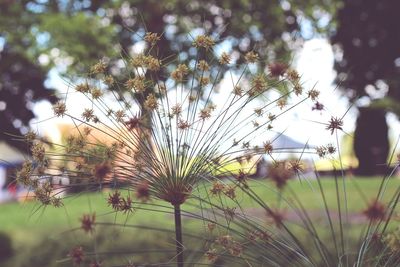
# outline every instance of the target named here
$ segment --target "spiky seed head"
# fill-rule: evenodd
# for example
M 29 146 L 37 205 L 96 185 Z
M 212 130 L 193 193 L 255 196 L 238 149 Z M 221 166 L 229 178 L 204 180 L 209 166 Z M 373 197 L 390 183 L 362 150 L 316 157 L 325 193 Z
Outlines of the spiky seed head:
M 245 59 L 247 63 L 254 63 L 258 61 L 259 60 L 259 56 L 256 52 L 252 51 L 245 53 Z
M 200 35 L 196 37 L 193 43 L 193 46 L 197 48 L 203 48 L 207 50 L 211 49 L 215 44 L 215 42 L 212 37 L 211 37 L 207 35 Z
M 219 63 L 222 65 L 226 65 L 230 63 L 231 59 L 231 56 L 225 52 L 223 52 L 220 57 L 219 59 Z
M 152 46 L 156 45 L 157 43 L 161 38 L 161 36 L 160 36 L 156 33 L 151 32 L 147 32 L 145 35 L 144 40 L 150 44 Z

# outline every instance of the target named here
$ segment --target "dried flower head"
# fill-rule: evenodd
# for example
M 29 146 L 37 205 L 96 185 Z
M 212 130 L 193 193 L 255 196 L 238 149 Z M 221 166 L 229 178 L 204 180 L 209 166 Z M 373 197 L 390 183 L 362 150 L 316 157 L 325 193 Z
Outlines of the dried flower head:
M 150 187 L 148 182 L 146 181 L 142 181 L 144 182 L 139 183 L 136 188 L 136 198 L 142 201 L 143 202 L 147 202 L 150 198 Z
M 105 73 L 107 68 L 107 64 L 102 60 L 100 60 L 100 61 L 96 63 L 96 64 L 91 67 L 90 72 L 93 74 L 101 74 Z
M 262 115 L 263 109 L 261 108 L 257 108 L 255 109 L 254 110 L 255 114 L 260 117 Z
M 294 91 L 296 96 L 298 96 L 302 94 L 303 92 L 303 88 L 301 84 L 299 83 L 295 83 L 293 87 L 293 91 Z
M 293 173 L 298 175 L 299 174 L 303 172 L 304 170 L 302 163 L 298 160 L 293 160 L 289 162 L 289 167 L 288 167 L 290 171 L 294 172 Z
M 328 154 L 332 154 L 336 153 L 336 148 L 333 144 L 329 144 L 326 146 L 326 150 Z
M 66 111 L 66 104 L 62 102 L 57 102 L 57 103 L 53 105 L 53 111 L 55 115 L 55 116 L 59 117 L 63 117 L 65 115 Z
M 125 84 L 125 87 L 129 90 L 136 90 L 134 91 L 138 93 L 142 93 L 145 91 L 146 87 L 145 82 L 145 78 L 141 76 L 137 76 L 131 79 L 128 79 Z
M 118 211 L 120 207 L 122 202 L 122 198 L 120 193 L 119 191 L 115 191 L 111 194 L 110 192 L 108 199 L 107 200 L 108 205 L 112 207 L 115 211 Z
M 278 62 L 274 63 L 272 63 L 268 65 L 268 68 L 271 76 L 275 78 L 277 78 L 284 75 L 288 67 L 286 64 Z
M 111 168 L 110 164 L 107 162 L 102 162 L 104 163 L 96 164 L 92 171 L 94 178 L 98 181 L 103 181 L 110 173 L 112 169 Z
M 331 134 L 333 134 L 335 130 L 343 130 L 342 128 L 343 124 L 343 120 L 341 118 L 335 117 L 331 117 L 331 118 L 327 127 L 326 128 L 326 129 L 331 131 Z
M 146 99 L 146 100 L 144 104 L 146 108 L 150 110 L 154 110 L 158 108 L 158 104 L 156 96 L 153 94 L 149 94 Z
M 375 222 L 380 221 L 384 219 L 386 214 L 386 208 L 384 204 L 376 200 L 372 202 L 368 205 L 368 206 L 363 212 L 363 213 L 370 221 Z
M 225 52 L 223 52 L 220 57 L 219 59 L 219 63 L 222 65 L 226 65 L 230 63 L 231 59 L 230 55 Z
M 211 109 L 209 108 L 205 108 L 203 109 L 202 110 L 201 108 L 200 113 L 199 117 L 203 120 L 207 119 L 211 117 Z
M 85 255 L 85 254 L 82 247 L 79 246 L 74 248 L 69 252 L 69 256 L 71 259 L 74 265 L 78 266 L 84 261 Z
M 245 59 L 247 63 L 254 63 L 258 61 L 259 59 L 259 55 L 253 51 L 251 51 L 245 54 Z
M 225 189 L 225 185 L 220 182 L 216 181 L 218 182 L 214 182 L 210 190 L 211 194 L 214 195 L 218 195 L 222 193 Z
M 210 79 L 211 78 L 207 77 L 202 76 L 204 77 L 199 77 L 199 82 L 200 86 L 204 87 L 205 86 L 209 84 L 210 83 Z
M 190 123 L 188 121 L 184 120 L 180 120 L 182 119 L 179 120 L 177 125 L 178 129 L 182 130 L 186 130 L 190 128 Z
M 141 54 L 136 55 L 132 58 L 130 62 L 133 67 L 136 68 L 145 67 L 146 63 L 146 56 L 144 54 L 140 53 Z
M 103 81 L 106 85 L 110 86 L 114 85 L 115 81 L 113 77 L 114 76 L 108 75 L 106 75 L 103 79 Z
M 36 140 L 37 136 L 37 134 L 31 130 L 29 130 L 24 136 L 25 141 L 29 144 L 31 144 Z
M 320 93 L 319 91 L 315 89 L 310 89 L 312 90 L 308 91 L 308 95 L 311 99 L 311 100 L 315 101 L 318 97 Z
M 243 89 L 239 86 L 234 86 L 233 90 L 233 94 L 237 96 L 242 96 L 243 94 Z
M 229 186 L 225 187 L 224 194 L 228 197 L 232 199 L 235 199 L 236 197 L 235 187 L 234 186 L 228 185 Z
M 133 131 L 134 129 L 138 129 L 140 126 L 141 122 L 139 117 L 135 116 L 131 118 L 127 121 L 125 121 L 125 124 L 129 131 Z
M 246 174 L 243 170 L 239 170 L 239 172 L 235 177 L 236 181 L 238 181 L 240 183 L 245 184 L 247 179 L 248 178 Z
M 29 161 L 25 161 L 22 166 L 20 170 L 16 172 L 17 181 L 21 184 L 26 186 L 30 186 L 32 182 L 31 177 L 32 173 L 34 169 L 33 164 Z
M 145 35 L 144 40 L 149 43 L 150 43 L 151 46 L 157 45 L 155 44 L 161 39 L 161 35 L 160 37 L 157 33 L 149 32 L 147 32 Z
M 327 150 L 325 146 L 318 146 L 317 148 L 316 146 L 316 151 L 317 155 L 321 158 L 325 157 L 327 154 Z
M 299 83 L 300 77 L 299 73 L 294 69 L 291 69 L 291 68 L 286 71 L 286 75 L 287 77 L 292 83 L 297 84 Z
M 82 84 L 78 84 L 75 88 L 76 91 L 82 93 L 89 93 L 90 91 L 90 86 L 86 83 L 80 83 Z
M 197 63 L 197 68 L 202 71 L 209 71 L 210 69 L 210 67 L 208 63 L 204 60 L 200 60 L 198 64 Z
M 207 50 L 211 49 L 215 44 L 215 42 L 212 37 L 205 35 L 200 35 L 196 37 L 193 43 L 193 47 L 194 46 L 197 48 L 204 48 Z
M 250 96 L 254 96 L 263 93 L 267 88 L 267 81 L 265 75 L 261 73 L 254 76 L 251 82 L 251 84 L 252 88 L 248 92 Z
M 241 256 L 242 252 L 243 252 L 243 248 L 241 244 L 239 242 L 233 241 L 231 245 L 228 250 L 228 251 L 232 256 L 237 257 Z
M 40 163 L 43 163 L 45 159 L 46 151 L 43 144 L 38 142 L 36 143 L 34 143 L 31 147 L 31 151 L 33 159 Z
M 161 64 L 160 60 L 152 56 L 147 56 L 145 59 L 145 65 L 149 70 L 154 71 L 159 71 L 161 66 Z
M 125 197 L 127 198 L 121 198 L 121 202 L 118 210 L 123 212 L 124 213 L 130 213 L 134 211 L 133 202 L 130 196 Z
M 84 232 L 92 234 L 93 233 L 95 229 L 94 229 L 96 217 L 95 213 L 91 214 L 84 214 L 82 218 L 80 219 L 81 223 L 81 228 Z
M 293 177 L 293 172 L 287 167 L 287 163 L 284 161 L 278 161 L 273 164 L 269 170 L 269 176 L 275 184 L 276 185 L 278 189 L 282 189 L 286 185 L 288 180 Z
M 271 142 L 269 141 L 266 142 L 265 141 L 263 145 L 264 153 L 269 154 L 271 154 L 273 151 L 273 147 Z
M 281 98 L 277 101 L 277 105 L 281 110 L 287 106 L 287 98 Z
M 82 117 L 86 122 L 90 122 L 94 117 L 94 110 L 92 109 L 85 108 L 85 109 L 81 116 L 82 116 Z
M 92 88 L 90 92 L 93 99 L 97 100 L 98 99 L 101 97 L 102 97 L 103 93 L 102 92 L 99 88 Z
M 312 106 L 312 111 L 316 110 L 319 111 L 324 110 L 324 105 L 318 101 L 317 100 L 314 104 L 313 108 Z
M 171 74 L 172 79 L 173 79 L 177 82 L 183 82 L 184 78 L 188 75 L 189 71 L 188 67 L 184 64 L 179 64 L 177 67 Z

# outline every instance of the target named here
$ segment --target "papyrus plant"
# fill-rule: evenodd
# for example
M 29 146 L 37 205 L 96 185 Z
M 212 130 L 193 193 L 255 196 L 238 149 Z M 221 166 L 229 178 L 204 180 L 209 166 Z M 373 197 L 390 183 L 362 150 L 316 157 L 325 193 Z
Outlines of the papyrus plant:
M 266 69 L 259 68 L 260 59 L 256 51 L 250 51 L 242 55 L 246 63 L 242 65 L 236 65 L 233 57 L 227 52 L 218 53 L 214 48 L 218 40 L 211 36 L 201 35 L 189 38 L 196 52 L 192 60 L 182 62 L 178 56 L 160 57 L 157 53 L 158 34 L 149 32 L 142 36 L 147 45 L 145 50 L 122 60 L 125 66 L 117 71 L 104 59 L 92 67 L 87 75 L 70 82 L 66 98 L 53 106 L 54 116 L 70 118 L 76 130 L 61 145 L 41 141 L 32 131 L 24 137 L 31 147 L 32 160 L 26 162 L 18 174 L 18 181 L 34 191 L 36 199 L 44 205 L 63 206 L 63 201 L 59 193 L 55 193 L 48 177 L 61 175 L 68 176 L 71 182 L 65 189 L 84 184 L 86 189 L 99 190 L 107 186 L 114 189 L 106 201 L 117 212 L 129 213 L 134 211 L 137 201 L 161 200 L 173 207 L 176 239 L 176 266 L 185 266 L 181 206 L 192 198 L 203 211 L 207 207 L 206 213 L 194 217 L 203 221 L 209 231 L 220 228 L 239 236 L 243 241 L 237 241 L 228 233 L 217 236 L 205 254 L 210 263 L 225 255 L 242 259 L 249 266 L 292 264 L 291 266 L 317 266 L 321 262 L 326 265 L 343 263 L 342 259 L 346 256 L 345 232 L 346 222 L 340 213 L 339 237 L 330 217 L 329 208 L 325 206 L 335 249 L 331 251 L 321 238 L 313 222 L 294 192 L 287 188 L 288 180 L 297 175 L 301 180 L 303 168 L 300 159 L 304 153 L 310 153 L 306 146 L 298 151 L 299 159 L 288 161 L 275 160 L 274 154 L 280 151 L 280 147 L 274 147 L 274 141 L 264 137 L 273 129 L 275 121 L 284 119 L 285 114 L 307 100 L 317 105 L 318 90 L 304 90 L 298 72 L 281 62 L 269 62 Z M 308 237 L 319 256 L 310 255 L 309 247 L 300 240 L 299 233 L 286 223 L 283 209 L 264 202 L 248 184 L 249 174 L 260 157 L 269 157 L 273 165 L 269 173 L 280 200 L 295 210 L 300 218 L 300 234 Z M 258 221 L 238 212 L 224 204 L 226 198 L 241 209 L 236 197 L 239 192 L 254 200 L 270 220 L 271 226 L 265 227 Z M 388 211 L 376 199 L 364 213 L 374 224 L 383 221 Z M 89 106 L 73 106 L 73 110 L 67 110 L 68 94 L 83 94 L 90 102 Z M 325 127 L 333 134 L 342 129 L 343 118 L 332 117 Z M 95 215 L 85 215 L 81 220 L 83 230 L 90 233 L 96 223 Z M 337 152 L 334 145 L 318 147 L 314 153 L 324 156 Z M 82 250 L 78 248 L 69 253 L 75 263 L 81 264 Z M 210 189 L 206 189 L 209 194 L 201 197 L 193 193 L 208 182 Z M 338 206 L 343 209 L 343 204 L 338 182 Z M 364 236 L 368 241 L 378 228 L 374 228 Z M 323 189 L 320 185 L 321 202 L 326 204 Z M 291 200 L 284 198 L 284 189 L 291 193 Z M 363 259 L 366 243 L 364 243 L 359 260 Z M 255 250 L 244 251 L 246 245 Z M 75 109 L 81 109 L 80 115 L 76 115 Z M 127 188 L 128 195 L 120 193 Z M 232 171 L 232 164 L 238 166 Z M 212 201 L 214 196 L 220 201 Z

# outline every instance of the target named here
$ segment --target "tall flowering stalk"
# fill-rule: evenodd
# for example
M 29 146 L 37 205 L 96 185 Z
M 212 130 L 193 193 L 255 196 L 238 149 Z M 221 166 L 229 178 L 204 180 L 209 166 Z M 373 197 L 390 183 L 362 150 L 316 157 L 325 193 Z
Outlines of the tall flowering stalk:
M 170 203 L 174 208 L 176 231 L 177 265 L 183 266 L 183 244 L 180 206 L 189 198 L 200 182 L 213 180 L 216 175 L 227 175 L 227 166 L 233 162 L 249 159 L 257 155 L 272 153 L 272 147 L 251 146 L 250 141 L 271 129 L 274 120 L 299 103 L 311 97 L 313 91 L 293 105 L 287 106 L 291 93 L 301 97 L 302 87 L 297 72 L 280 63 L 271 64 L 267 72 L 257 67 L 258 55 L 254 50 L 243 55 L 247 63 L 242 66 L 235 66 L 229 54 L 225 52 L 217 57 L 213 50 L 216 41 L 210 36 L 200 35 L 193 40 L 193 46 L 197 51 L 196 58 L 187 64 L 179 62 L 179 58 L 158 58 L 155 54 L 159 34 L 149 32 L 143 37 L 148 44 L 147 52 L 135 55 L 125 62 L 124 78 L 114 77 L 105 61 L 101 61 L 92 67 L 90 72 L 83 82 L 72 85 L 74 91 L 82 94 L 90 100 L 91 106 L 82 108 L 81 118 L 70 114 L 64 100 L 54 105 L 53 110 L 56 117 L 69 117 L 76 126 L 78 134 L 67 137 L 65 144 L 54 144 L 50 150 L 31 132 L 25 137 L 31 145 L 33 161 L 26 163 L 18 175 L 18 181 L 34 189 L 36 198 L 45 205 L 62 206 L 62 199 L 53 193 L 49 182 L 39 180 L 58 171 L 81 183 L 100 188 L 107 184 L 122 182 L 135 191 L 138 198 L 146 200 L 150 198 L 159 199 Z M 134 210 L 131 196 L 123 197 L 116 190 L 109 198 L 109 203 L 115 210 L 127 212 Z M 252 104 L 257 99 L 278 87 L 286 89 L 275 100 L 261 103 L 256 110 Z M 112 141 L 103 143 L 96 139 L 94 132 L 102 134 Z M 229 67 L 235 70 L 225 72 Z M 224 78 L 230 82 L 221 83 Z M 102 153 L 95 152 L 101 147 Z M 242 169 L 243 174 L 249 170 Z M 115 102 L 109 101 L 110 96 Z M 230 77 L 222 75 L 229 73 Z
M 157 56 L 157 41 L 161 38 L 158 34 L 149 32 L 142 38 L 148 43 L 145 52 L 133 56 L 125 61 L 124 75 L 114 76 L 115 70 L 103 60 L 92 67 L 88 75 L 76 83 L 71 83 L 74 93 L 80 93 L 90 100 L 91 105 L 82 108 L 80 117 L 67 110 L 68 97 L 53 106 L 54 116 L 70 118 L 75 126 L 75 133 L 68 136 L 63 144 L 51 144 L 40 139 L 31 131 L 25 137 L 31 148 L 32 160 L 26 162 L 18 173 L 18 181 L 34 190 L 35 196 L 43 205 L 63 206 L 63 199 L 53 189 L 48 177 L 62 175 L 70 177 L 69 189 L 84 185 L 84 189 L 97 190 L 107 187 L 125 186 L 129 192 L 125 196 L 117 189 L 110 193 L 107 202 L 116 212 L 130 213 L 135 210 L 137 201 L 159 200 L 170 204 L 174 211 L 177 267 L 185 264 L 182 219 L 182 205 L 192 198 L 200 208 L 202 215 L 190 214 L 193 218 L 202 219 L 213 242 L 206 241 L 210 249 L 204 254 L 210 263 L 227 256 L 239 258 L 249 266 L 256 264 L 310 266 L 340 264 L 344 258 L 348 259 L 345 240 L 348 213 L 346 198 L 343 203 L 341 193 L 346 197 L 345 180 L 335 179 L 339 217 L 339 236 L 333 221 L 320 179 L 316 180 L 324 206 L 334 246 L 332 250 L 324 243 L 316 226 L 295 192 L 288 184 L 292 176 L 304 180 L 301 156 L 309 151 L 308 147 L 289 151 L 300 155 L 298 159 L 287 161 L 276 160 L 274 154 L 288 151 L 275 146 L 274 141 L 263 137 L 271 132 L 276 121 L 305 101 L 310 101 L 320 108 L 317 90 L 304 91 L 298 73 L 281 62 L 270 62 L 267 69 L 261 69 L 256 51 L 250 51 L 242 55 L 247 63 L 237 66 L 227 51 L 217 56 L 214 50 L 216 42 L 211 36 L 200 35 L 191 40 L 197 53 L 191 61 L 183 62 L 172 56 L 161 58 Z M 269 175 L 276 189 L 270 191 L 278 196 L 278 205 L 266 203 L 249 183 L 249 177 L 256 162 L 264 156 L 272 159 Z M 371 222 L 357 261 L 362 263 L 374 234 L 380 233 L 374 225 L 383 223 L 395 206 L 388 208 L 382 204 L 380 194 L 363 213 Z M 241 207 L 237 198 L 239 194 L 251 199 L 262 209 L 269 223 L 266 227 L 256 219 L 249 217 Z M 343 129 L 343 118 L 332 117 L 325 127 L 332 135 Z M 310 151 L 324 158 L 336 153 L 337 146 L 325 145 Z M 82 229 L 89 233 L 94 232 L 95 214 L 82 217 Z M 294 210 L 300 222 L 297 230 L 288 224 L 285 208 Z M 310 245 L 302 242 L 298 233 L 306 235 L 319 257 L 310 254 Z M 82 262 L 82 247 L 71 252 L 74 262 Z M 194 194 L 206 183 L 206 195 Z M 255 249 L 243 251 L 246 246 Z

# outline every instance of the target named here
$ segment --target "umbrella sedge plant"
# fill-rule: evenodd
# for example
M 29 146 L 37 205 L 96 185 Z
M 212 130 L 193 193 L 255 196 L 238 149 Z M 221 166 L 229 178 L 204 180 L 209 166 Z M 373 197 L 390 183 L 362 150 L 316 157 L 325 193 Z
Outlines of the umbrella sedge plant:
M 316 179 L 334 244 L 333 250 L 324 242 L 315 224 L 295 191 L 287 182 L 293 175 L 303 179 L 301 157 L 308 153 L 324 156 L 336 153 L 336 145 L 319 146 L 315 151 L 305 147 L 297 150 L 275 147 L 274 140 L 265 139 L 275 123 L 304 102 L 322 105 L 317 101 L 319 93 L 316 89 L 304 90 L 298 72 L 281 62 L 267 62 L 267 69 L 261 68 L 260 59 L 255 50 L 242 54 L 245 63 L 237 65 L 228 52 L 217 53 L 213 36 L 203 35 L 189 37 L 196 51 L 194 59 L 182 62 L 178 56 L 159 57 L 157 47 L 160 34 L 148 32 L 142 38 L 148 44 L 142 52 L 123 59 L 124 66 L 117 76 L 105 58 L 90 68 L 87 75 L 71 82 L 65 98 L 53 106 L 54 117 L 70 118 L 76 132 L 67 137 L 64 143 L 56 144 L 45 141 L 29 131 L 24 140 L 30 144 L 32 160 L 26 162 L 17 174 L 18 182 L 33 189 L 36 200 L 43 205 L 63 206 L 63 199 L 59 191 L 55 192 L 48 177 L 64 174 L 71 182 L 62 189 L 66 190 L 84 186 L 85 190 L 102 190 L 105 186 L 113 189 L 106 201 L 115 212 L 130 213 L 153 200 L 167 203 L 173 210 L 176 255 L 174 259 L 178 267 L 190 264 L 186 259 L 182 215 L 202 221 L 208 233 L 201 238 L 207 248 L 198 264 L 215 264 L 224 259 L 240 266 L 331 266 L 339 263 L 349 267 L 346 251 L 344 214 L 339 215 L 339 236 L 332 219 L 320 179 Z M 276 206 L 264 201 L 249 183 L 255 164 L 263 157 L 269 157 L 273 163 L 268 173 L 276 188 L 268 190 L 278 198 Z M 379 233 L 376 225 L 383 223 L 390 209 L 375 200 L 365 212 L 371 223 L 363 240 L 369 240 L 373 234 Z M 238 194 L 253 200 L 264 212 L 269 221 L 267 225 L 257 217 L 249 216 L 238 200 Z M 68 94 L 83 94 L 91 104 L 82 108 L 80 116 L 67 108 Z M 92 214 L 81 217 L 82 229 L 91 234 L 96 224 L 96 216 Z M 325 127 L 333 134 L 342 129 L 343 118 L 332 118 Z M 274 153 L 295 152 L 300 158 L 290 161 L 276 161 Z M 70 252 L 71 260 L 78 265 L 83 262 L 83 250 L 78 247 Z M 294 210 L 299 219 L 294 228 L 286 219 L 284 208 Z M 341 186 L 346 182 L 336 178 L 338 208 L 343 207 Z M 368 251 L 369 242 L 364 242 L 358 258 L 362 263 Z M 201 212 L 182 211 L 182 204 L 193 206 Z M 308 245 L 298 235 L 306 235 L 309 239 Z M 128 194 L 124 196 L 121 192 L 126 189 Z

